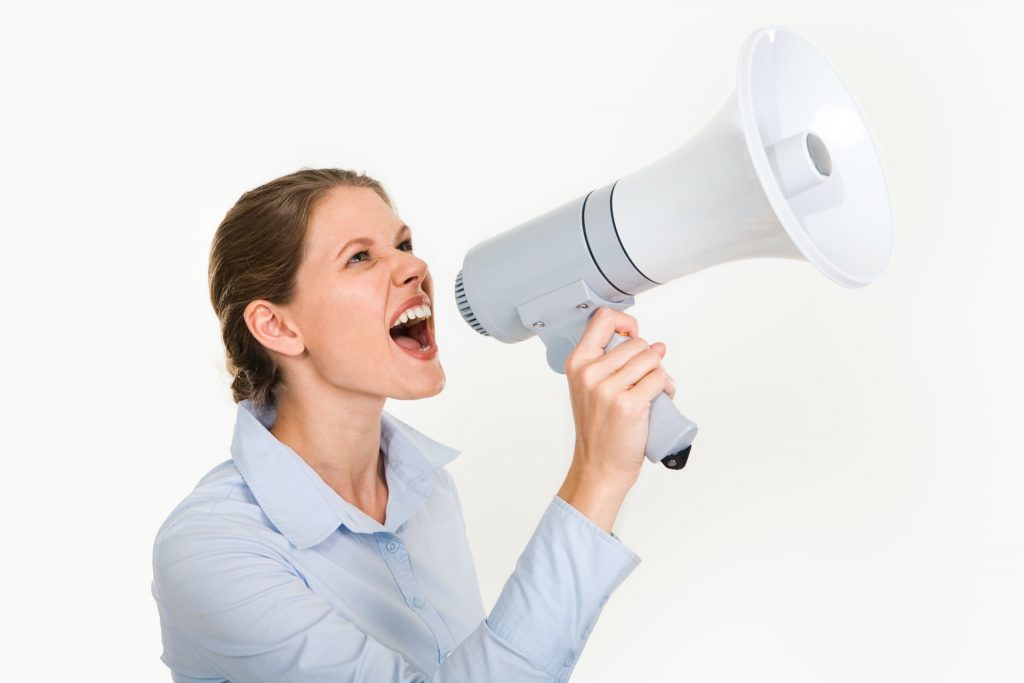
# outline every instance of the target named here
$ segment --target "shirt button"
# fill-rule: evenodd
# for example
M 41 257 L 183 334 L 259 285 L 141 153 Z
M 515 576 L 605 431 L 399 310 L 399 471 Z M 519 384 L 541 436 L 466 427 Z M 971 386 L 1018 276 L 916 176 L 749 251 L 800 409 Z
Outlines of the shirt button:
M 419 608 L 423 608 L 426 603 L 421 597 L 417 596 L 413 599 L 413 606 L 419 609 Z
M 444 653 L 442 657 L 442 661 L 443 661 L 449 657 L 451 655 L 451 651 L 448 651 Z
M 563 666 L 568 667 L 572 665 L 573 659 L 573 655 L 569 654 L 564 658 L 563 662 Z
M 397 548 L 397 543 L 393 541 L 390 541 L 387 545 L 386 547 L 388 551 L 393 553 L 396 552 Z
M 581 633 L 580 637 L 585 640 L 589 632 L 589 627 L 585 627 Z

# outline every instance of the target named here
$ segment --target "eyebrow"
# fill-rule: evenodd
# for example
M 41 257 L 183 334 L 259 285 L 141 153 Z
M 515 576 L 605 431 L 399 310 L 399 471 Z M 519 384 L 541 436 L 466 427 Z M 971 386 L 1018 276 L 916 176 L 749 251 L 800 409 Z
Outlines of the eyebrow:
M 335 260 L 338 258 L 353 245 L 357 244 L 368 245 L 373 244 L 373 240 L 365 237 L 362 237 L 353 239 L 348 242 L 339 250 L 334 258 Z M 412 232 L 408 225 L 403 224 L 396 234 L 394 239 L 397 240 L 405 231 Z

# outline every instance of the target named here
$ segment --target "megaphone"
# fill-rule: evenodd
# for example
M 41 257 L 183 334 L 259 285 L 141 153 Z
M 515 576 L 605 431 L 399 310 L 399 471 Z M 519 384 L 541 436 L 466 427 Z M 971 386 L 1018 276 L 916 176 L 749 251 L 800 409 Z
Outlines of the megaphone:
M 796 33 L 778 27 L 753 32 L 740 51 L 737 89 L 710 122 L 689 142 L 652 164 L 474 246 L 467 253 L 455 283 L 456 303 L 465 321 L 479 333 L 510 344 L 538 335 L 546 346 L 549 366 L 560 374 L 594 312 L 603 305 L 623 310 L 634 304 L 634 295 L 710 266 L 736 260 L 762 257 L 804 259 L 840 285 L 859 288 L 877 279 L 887 266 L 891 249 L 891 215 L 885 181 L 869 133 L 850 94 L 824 56 Z M 663 392 L 652 403 L 645 456 L 673 470 L 685 466 L 697 428 Z M 615 333 L 605 348 L 606 353 L 629 338 Z

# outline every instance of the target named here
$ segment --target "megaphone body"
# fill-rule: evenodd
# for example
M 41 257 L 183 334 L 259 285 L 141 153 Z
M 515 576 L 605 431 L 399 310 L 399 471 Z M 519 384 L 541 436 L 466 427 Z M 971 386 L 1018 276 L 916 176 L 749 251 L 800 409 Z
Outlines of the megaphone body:
M 855 288 L 872 282 L 884 271 L 891 249 L 891 217 L 885 183 L 870 137 L 854 102 L 829 64 L 814 48 L 790 31 L 764 28 L 748 38 L 741 51 L 737 89 L 711 121 L 688 143 L 652 164 L 474 246 L 466 255 L 455 285 L 456 302 L 466 322 L 481 334 L 512 344 L 538 335 L 546 345 L 548 365 L 560 374 L 593 313 L 602 305 L 626 310 L 639 293 L 716 264 L 747 258 L 785 258 L 807 260 L 838 284 Z M 674 470 L 685 466 L 697 428 L 663 393 L 652 402 L 646 456 Z M 605 351 L 628 339 L 615 333 Z

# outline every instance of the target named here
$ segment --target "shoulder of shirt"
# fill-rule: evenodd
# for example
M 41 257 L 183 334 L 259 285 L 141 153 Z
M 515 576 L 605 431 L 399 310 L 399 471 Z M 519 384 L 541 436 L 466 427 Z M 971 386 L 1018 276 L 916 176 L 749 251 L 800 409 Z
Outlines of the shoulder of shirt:
M 154 543 L 154 549 L 168 536 L 193 531 L 208 531 L 214 529 L 224 532 L 231 531 L 249 536 L 263 529 L 272 528 L 270 521 L 264 514 L 232 460 L 227 460 L 217 465 L 201 478 L 195 487 L 171 512 L 159 528 Z

